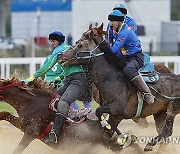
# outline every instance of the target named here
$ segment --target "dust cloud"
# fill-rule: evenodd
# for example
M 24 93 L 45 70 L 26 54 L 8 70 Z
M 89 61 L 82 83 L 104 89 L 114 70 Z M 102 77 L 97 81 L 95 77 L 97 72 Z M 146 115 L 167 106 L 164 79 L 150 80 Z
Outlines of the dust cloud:
M 160 147 L 159 144 L 154 147 L 152 152 L 144 152 L 143 150 L 146 144 L 146 140 L 157 135 L 155 128 L 155 126 L 152 115 L 148 119 L 149 124 L 147 128 L 143 129 L 139 127 L 136 123 L 132 122 L 132 120 L 124 120 L 119 127 L 120 128 L 122 132 L 130 132 L 138 137 L 138 144 L 139 148 L 135 146 L 131 146 L 124 149 L 120 152 L 113 152 L 109 149 L 108 149 L 101 145 L 91 146 L 93 145 L 84 144 L 86 145 L 81 145 L 78 147 L 73 147 L 73 145 L 66 145 L 66 147 L 61 150 L 62 149 L 56 150 L 51 148 L 46 145 L 40 141 L 38 140 L 34 140 L 26 149 L 23 153 L 24 154 L 71 154 L 69 153 L 78 154 L 133 154 L 141 154 L 139 153 L 145 154 L 143 153 L 152 154 L 179 154 L 180 152 L 180 120 L 180 116 L 177 116 L 176 120 L 175 121 L 173 134 L 171 138 L 171 139 L 175 139 L 177 140 L 171 142 L 168 146 L 164 147 Z M 22 132 L 7 122 L 1 120 L 0 125 L 0 154 L 12 154 L 14 149 L 16 148 L 21 139 L 23 135 L 23 132 Z

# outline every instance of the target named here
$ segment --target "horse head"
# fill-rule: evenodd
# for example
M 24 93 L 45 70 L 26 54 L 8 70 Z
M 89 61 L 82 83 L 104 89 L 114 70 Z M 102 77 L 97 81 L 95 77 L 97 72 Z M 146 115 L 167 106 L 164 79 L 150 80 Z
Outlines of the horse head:
M 106 31 L 103 31 L 103 23 L 97 28 L 93 28 L 91 23 L 88 30 L 82 34 L 81 38 L 77 41 L 76 40 L 76 45 L 72 46 L 69 50 L 65 50 L 67 51 L 60 54 L 58 60 L 61 61 L 66 62 L 64 63 L 67 67 L 67 65 L 82 64 L 82 65 L 89 61 L 92 57 L 95 57 L 99 55 L 97 52 L 101 51 L 99 50 L 97 51 L 98 46 L 99 42 L 103 41 L 104 35 L 108 34 L 107 33 Z
M 105 54 L 99 50 L 98 47 L 94 41 L 90 38 L 80 42 L 64 52 L 63 52 L 60 54 L 59 55 L 58 61 L 63 62 L 64 62 L 64 66 L 73 65 L 84 65 L 88 62 L 93 58 Z
M 89 29 L 85 32 L 84 32 L 81 37 L 77 42 L 76 40 L 76 44 L 77 44 L 82 41 L 88 39 L 92 38 L 92 37 L 96 38 L 97 41 L 100 42 L 103 40 L 103 36 L 107 34 L 107 31 L 103 31 L 103 22 L 99 27 L 95 28 L 94 29 L 92 25 L 93 24 L 89 25 Z

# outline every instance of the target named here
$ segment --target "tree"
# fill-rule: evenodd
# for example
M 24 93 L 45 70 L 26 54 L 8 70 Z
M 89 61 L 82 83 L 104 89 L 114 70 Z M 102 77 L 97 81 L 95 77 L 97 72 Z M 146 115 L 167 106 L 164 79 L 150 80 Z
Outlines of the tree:
M 171 0 L 171 20 L 180 20 L 180 12 L 179 10 L 180 6 L 180 0 Z

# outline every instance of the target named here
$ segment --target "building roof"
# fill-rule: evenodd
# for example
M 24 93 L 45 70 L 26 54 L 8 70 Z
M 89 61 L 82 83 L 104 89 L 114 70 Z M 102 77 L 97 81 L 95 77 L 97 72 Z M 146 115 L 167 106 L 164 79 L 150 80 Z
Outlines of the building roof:
M 11 1 L 11 3 L 10 8 L 11 12 L 28 12 L 37 11 L 37 9 L 40 9 L 42 11 L 71 11 L 72 9 L 72 0 L 66 0 L 68 1 L 64 0 L 15 0 Z

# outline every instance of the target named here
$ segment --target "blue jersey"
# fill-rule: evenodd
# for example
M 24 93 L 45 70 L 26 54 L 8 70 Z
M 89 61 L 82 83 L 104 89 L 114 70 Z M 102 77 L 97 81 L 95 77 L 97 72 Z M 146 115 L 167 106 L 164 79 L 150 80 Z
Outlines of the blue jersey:
M 113 36 L 114 43 L 113 44 L 110 48 L 112 52 L 113 53 L 114 53 L 119 57 L 121 57 L 131 55 L 142 51 L 141 44 L 137 36 L 133 30 L 126 24 L 124 23 L 121 29 L 119 29 L 119 31 L 114 33 Z
M 125 17 L 125 22 L 136 34 L 137 36 L 137 25 L 135 21 L 135 20 L 128 16 Z
M 135 20 L 128 16 L 125 17 L 125 22 L 136 34 L 137 36 L 137 25 L 135 21 L 133 21 Z M 111 25 L 110 27 L 110 23 L 108 23 L 107 30 L 108 34 L 106 40 L 108 40 L 108 41 L 112 46 L 113 42 L 113 30 Z

